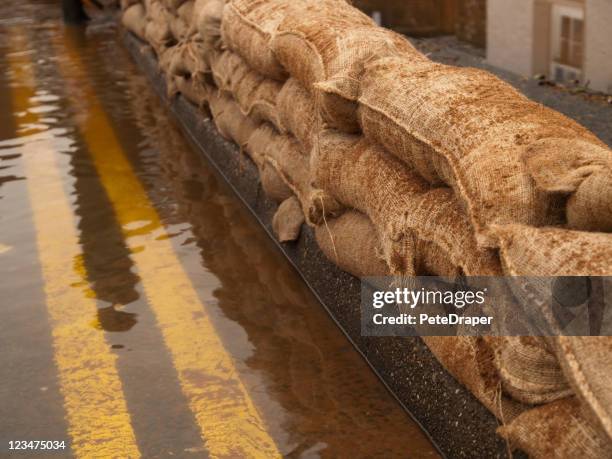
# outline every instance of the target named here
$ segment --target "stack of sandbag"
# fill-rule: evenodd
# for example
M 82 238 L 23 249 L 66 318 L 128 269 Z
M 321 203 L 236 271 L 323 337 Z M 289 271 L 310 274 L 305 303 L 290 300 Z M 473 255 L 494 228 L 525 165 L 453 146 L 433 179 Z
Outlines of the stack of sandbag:
M 219 41 L 221 16 L 225 2 L 221 0 L 125 0 L 122 4 L 122 22 L 128 30 L 150 45 L 157 57 L 160 71 L 164 74 L 170 97 L 180 93 L 188 100 L 198 106 L 203 107 L 207 102 L 209 89 L 207 83 L 207 77 L 210 73 L 209 57 L 222 46 Z
M 144 5 L 138 0 L 125 0 L 121 2 L 122 12 L 122 25 L 128 30 L 142 40 L 146 40 L 145 33 L 147 22 L 146 11 Z
M 404 37 L 375 25 L 372 20 L 342 0 L 147 0 L 143 3 L 125 0 L 123 22 L 128 29 L 151 44 L 170 87 L 198 105 L 206 101 L 220 134 L 237 145 L 257 165 L 264 194 L 279 205 L 271 225 L 282 243 L 297 239 L 303 222 L 313 227 L 320 249 L 338 267 L 355 275 L 524 276 L 612 276 L 612 226 L 612 153 L 598 138 L 577 123 L 530 100 L 486 71 L 436 64 L 415 50 Z M 612 340 L 605 338 L 464 337 L 424 337 L 439 361 L 502 421 L 501 436 L 535 457 L 551 457 L 554 444 L 557 457 L 604 457 L 609 451 L 612 434 L 612 399 L 606 383 L 612 375 Z
M 491 232 L 492 225 L 518 223 L 532 226 L 563 225 L 567 222 L 576 229 L 605 231 L 609 229 L 612 210 L 606 199 L 592 199 L 590 212 L 598 217 L 589 217 L 585 200 L 600 190 L 609 190 L 612 183 L 612 155 L 609 149 L 589 131 L 559 113 L 531 101 L 508 85 L 489 73 L 478 69 L 452 67 L 427 61 L 414 63 L 400 57 L 375 60 L 367 64 L 362 81 L 358 110 L 360 123 L 366 137 L 381 144 L 435 186 L 444 185 L 452 188 L 472 221 L 480 245 L 495 246 Z

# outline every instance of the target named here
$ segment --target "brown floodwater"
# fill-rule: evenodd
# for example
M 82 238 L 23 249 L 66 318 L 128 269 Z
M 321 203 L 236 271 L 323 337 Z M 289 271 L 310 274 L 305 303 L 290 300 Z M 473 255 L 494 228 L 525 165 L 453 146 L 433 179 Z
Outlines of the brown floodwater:
M 33 451 L 8 451 L 10 441 L 31 440 L 66 441 L 54 457 L 401 457 L 422 458 L 439 457 L 425 435 L 389 394 L 325 312 L 291 266 L 238 199 L 190 146 L 121 46 L 112 18 L 98 16 L 85 28 L 62 26 L 57 2 L 4 1 L 0 7 L 0 389 L 0 453 L 31 458 Z

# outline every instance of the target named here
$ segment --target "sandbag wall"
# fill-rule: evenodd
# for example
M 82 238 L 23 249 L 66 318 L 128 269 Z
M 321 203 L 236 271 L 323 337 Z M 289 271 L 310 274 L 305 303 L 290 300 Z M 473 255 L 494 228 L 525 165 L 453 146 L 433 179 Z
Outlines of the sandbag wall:
M 612 275 L 612 152 L 597 137 L 575 122 L 532 101 L 486 71 L 436 64 L 415 50 L 405 38 L 381 27 L 343 0 L 123 0 L 123 26 L 153 47 L 171 95 L 179 93 L 212 117 L 221 135 L 236 143 L 258 167 L 263 190 L 278 206 L 272 227 L 281 242 L 297 240 L 303 224 L 313 226 L 320 248 L 331 261 L 354 275 L 487 275 L 532 276 Z M 609 457 L 612 450 L 612 394 L 606 383 L 612 375 L 612 340 L 605 338 L 529 338 L 426 337 L 425 341 L 441 363 L 502 421 L 499 434 L 534 457 Z

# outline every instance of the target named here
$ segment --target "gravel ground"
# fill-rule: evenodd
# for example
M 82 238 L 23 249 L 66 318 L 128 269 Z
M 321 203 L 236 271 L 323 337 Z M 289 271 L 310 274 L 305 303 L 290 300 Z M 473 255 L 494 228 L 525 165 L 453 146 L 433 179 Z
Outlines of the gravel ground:
M 597 135 L 612 148 L 612 98 L 609 96 L 586 93 L 571 93 L 572 89 L 559 86 L 553 86 L 533 78 L 526 78 L 505 70 L 494 67 L 486 63 L 484 51 L 461 42 L 451 36 L 429 38 L 410 39 L 420 51 L 428 55 L 431 59 L 442 63 L 460 66 L 468 66 L 486 69 L 514 86 L 530 98 L 560 112 L 584 125 Z

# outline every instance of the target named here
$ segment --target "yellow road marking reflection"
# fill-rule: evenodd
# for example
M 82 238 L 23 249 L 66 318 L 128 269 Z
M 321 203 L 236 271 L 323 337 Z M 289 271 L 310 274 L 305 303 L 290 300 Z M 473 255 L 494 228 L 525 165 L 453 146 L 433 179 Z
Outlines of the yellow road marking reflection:
M 60 68 L 72 95 L 78 94 L 78 104 L 85 104 L 87 116 L 80 116 L 77 120 L 81 134 L 87 145 L 101 181 L 112 204 L 141 279 L 150 306 L 155 315 L 179 377 L 180 383 L 201 430 L 202 439 L 210 455 L 214 457 L 276 457 L 280 455 L 242 381 L 230 355 L 226 351 L 193 286 L 175 252 L 157 213 L 124 153 L 108 118 L 89 81 L 73 39 L 77 40 L 68 29 L 64 41 L 55 41 Z
M 57 138 L 53 130 L 47 131 L 30 105 L 35 93 L 35 85 L 28 54 L 12 52 L 7 58 L 16 83 L 11 90 L 14 109 L 21 112 L 19 134 L 22 140 L 23 162 L 35 228 L 39 256 L 44 282 L 46 301 L 51 323 L 54 352 L 60 386 L 63 397 L 73 453 L 78 457 L 140 457 L 116 366 L 116 359 L 102 333 L 89 325 L 97 310 L 95 299 L 83 292 L 84 274 L 71 269 L 79 261 L 80 251 L 74 218 L 62 180 L 62 175 L 58 165 L 58 152 L 65 148 L 65 139 Z M 16 27 L 8 36 L 13 37 L 12 50 L 27 49 L 28 42 Z

